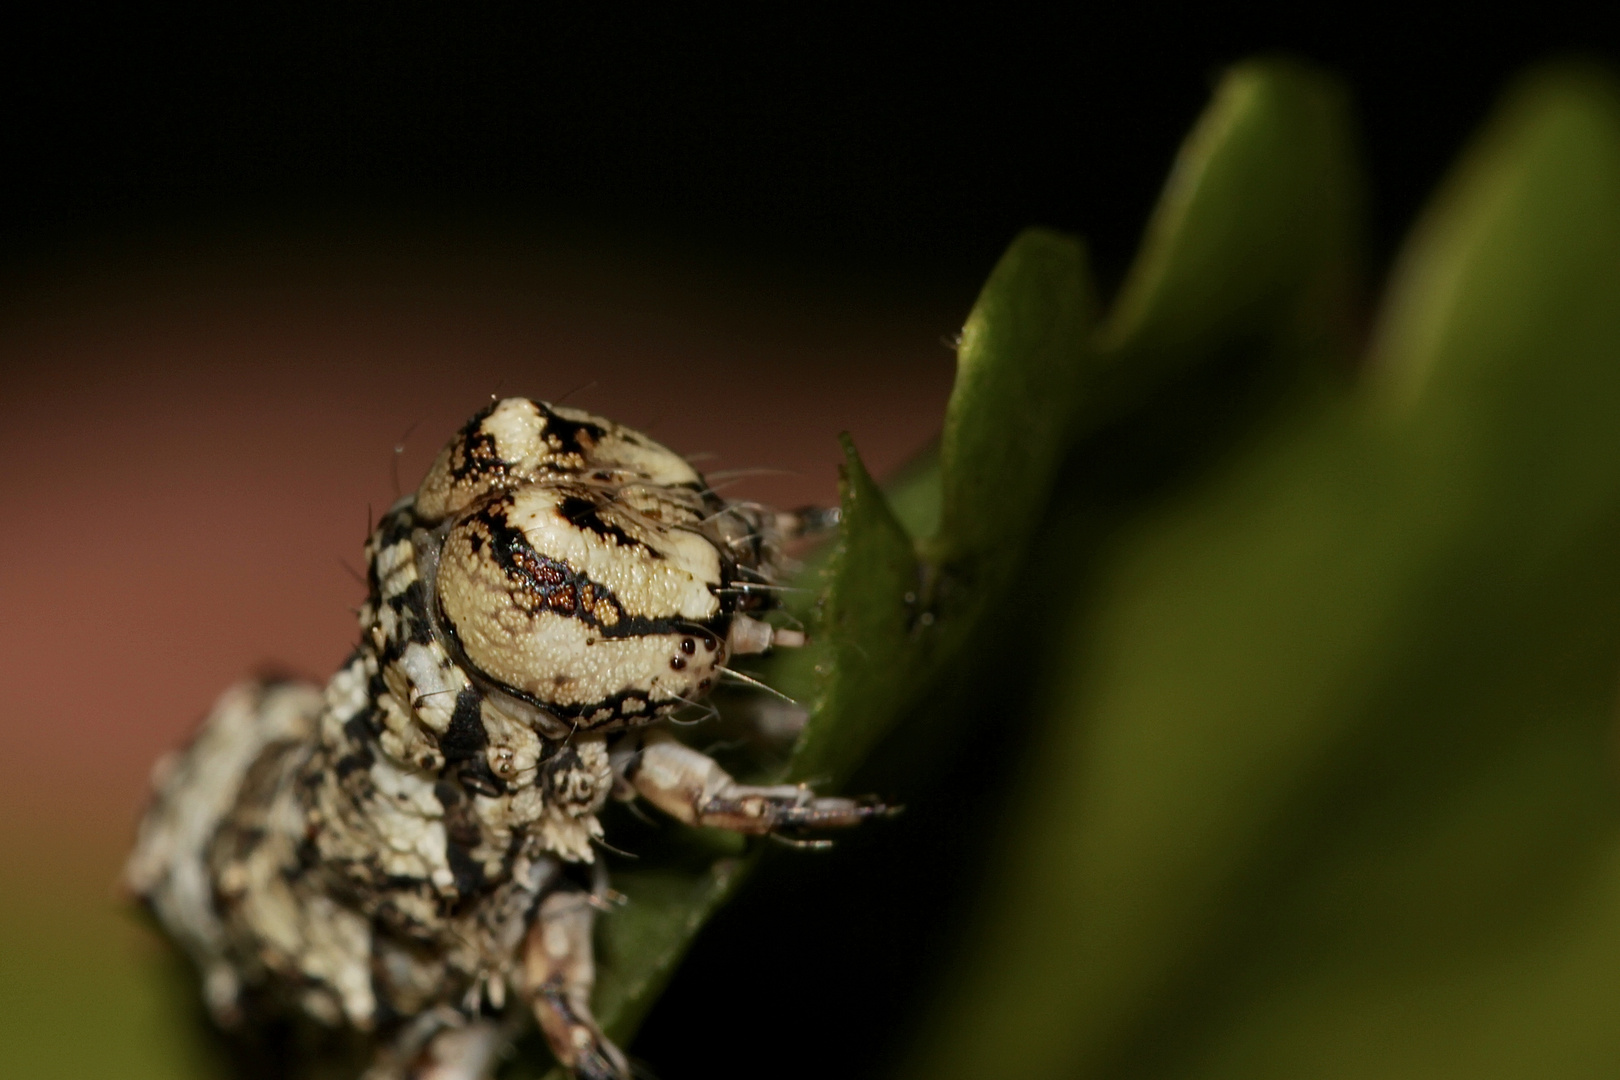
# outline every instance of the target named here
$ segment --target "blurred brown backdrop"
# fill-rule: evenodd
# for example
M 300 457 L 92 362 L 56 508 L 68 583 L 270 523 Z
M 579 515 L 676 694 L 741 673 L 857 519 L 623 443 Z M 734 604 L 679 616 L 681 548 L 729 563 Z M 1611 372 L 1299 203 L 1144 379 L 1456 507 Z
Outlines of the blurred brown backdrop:
M 1357 92 L 1368 135 L 1377 264 L 1511 71 L 1547 52 L 1612 50 L 1599 25 L 1505 17 L 1479 27 L 1372 9 L 1263 18 L 1079 9 L 1035 23 L 878 26 L 848 19 L 773 25 L 675 14 L 617 25 L 531 12 L 445 18 L 357 7 L 332 16 L 34 13 L 0 35 L 7 137 L 0 203 L 0 543 L 0 740 L 8 767 L 0 797 L 0 1003 L 15 1066 L 31 1075 L 88 1075 L 111 1053 L 133 1075 L 171 1075 L 184 1054 L 127 1004 L 151 953 L 119 912 L 113 882 L 153 758 L 187 731 L 227 682 L 268 664 L 321 678 L 348 648 L 366 518 L 414 483 L 442 439 L 492 394 L 560 398 L 641 427 L 711 470 L 759 468 L 736 492 L 788 504 L 834 499 L 834 435 L 849 429 L 880 476 L 933 435 L 951 380 L 950 338 L 995 255 L 1019 226 L 1039 222 L 1086 234 L 1105 284 L 1118 279 L 1175 148 L 1221 65 L 1258 50 L 1294 50 L 1342 72 Z
M 729 490 L 787 505 L 835 500 L 835 433 L 851 429 L 877 469 L 891 468 L 933 434 L 950 384 L 952 357 L 941 341 L 960 315 L 940 307 L 848 295 L 784 273 L 708 264 L 691 255 L 617 250 L 573 237 L 459 232 L 454 238 L 367 236 L 346 243 L 248 240 L 81 266 L 13 293 L 0 330 L 0 362 L 16 374 L 0 404 L 0 451 L 8 462 L 7 501 L 18 514 L 0 542 L 0 587 L 11 613 L 0 630 L 5 682 L 14 692 L 3 722 L 16 780 L 0 796 L 11 825 L 122 831 L 138 802 L 147 764 L 185 733 L 226 682 L 267 664 L 322 678 L 349 647 L 365 523 L 417 481 L 440 444 L 493 394 L 561 398 L 639 426 L 713 470 L 756 469 Z
M 12 290 L 0 321 L 0 365 L 12 373 L 0 402 L 0 442 L 11 525 L 0 534 L 0 681 L 10 692 L 0 723 L 10 778 L 0 789 L 0 951 L 8 955 L 2 991 L 16 996 L 8 1023 L 30 1075 L 85 1075 L 125 1033 L 137 1073 L 165 1074 L 179 1051 L 147 1045 L 175 1027 L 129 1010 L 150 995 L 119 990 L 159 960 L 122 911 L 113 883 L 155 759 L 183 738 L 226 684 L 268 666 L 323 679 L 352 645 L 366 522 L 417 481 L 441 442 L 492 394 L 561 398 L 639 426 L 713 470 L 750 469 L 729 490 L 787 505 L 836 500 L 836 432 L 852 430 L 876 470 L 890 470 L 933 435 L 949 389 L 953 358 L 943 343 L 961 313 L 916 297 L 862 293 L 786 271 L 561 234 L 461 230 L 448 234 L 241 238 L 133 251 L 51 268 Z M 99 1040 L 80 1040 L 86 1015 L 98 1015 Z

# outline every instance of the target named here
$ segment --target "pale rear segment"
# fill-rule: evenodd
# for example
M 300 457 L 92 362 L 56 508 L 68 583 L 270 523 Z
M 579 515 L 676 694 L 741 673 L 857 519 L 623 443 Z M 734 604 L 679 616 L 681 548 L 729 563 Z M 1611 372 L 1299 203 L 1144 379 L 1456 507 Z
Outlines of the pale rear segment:
M 800 639 L 763 621 L 782 562 L 780 542 L 826 514 L 783 514 L 718 499 L 686 461 L 643 435 L 581 411 L 510 398 L 478 414 L 444 448 L 417 493 L 392 507 L 367 543 L 369 595 L 360 612 L 361 644 L 322 692 L 296 684 L 249 684 L 226 693 L 191 746 L 163 768 L 127 874 L 130 884 L 201 969 L 210 1011 L 227 1028 L 286 1014 L 369 1034 L 377 1049 L 367 1080 L 481 1078 L 520 1027 L 537 1019 L 559 1059 L 584 1077 L 625 1077 L 626 1061 L 591 1019 L 591 927 L 604 883 L 593 854 L 606 798 L 643 798 L 682 821 L 752 832 L 851 825 L 885 810 L 878 804 L 818 797 L 803 787 L 749 788 L 662 730 L 644 738 L 643 729 L 708 693 L 732 656 Z

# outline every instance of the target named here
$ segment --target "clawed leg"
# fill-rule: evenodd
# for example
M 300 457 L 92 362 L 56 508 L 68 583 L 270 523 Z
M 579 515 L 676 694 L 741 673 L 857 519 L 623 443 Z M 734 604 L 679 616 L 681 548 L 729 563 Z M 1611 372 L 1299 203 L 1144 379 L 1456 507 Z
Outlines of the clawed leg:
M 592 939 L 595 910 L 591 897 L 581 889 L 562 889 L 544 898 L 526 941 L 524 958 L 525 982 L 536 1018 L 556 1058 L 580 1080 L 629 1080 L 628 1062 L 620 1050 L 604 1036 L 591 1013 L 589 1004 L 595 978 Z
M 740 784 L 710 757 L 686 746 L 665 732 L 652 732 L 639 749 L 616 754 L 615 766 L 627 788 L 684 823 L 727 829 L 750 834 L 766 834 L 781 829 L 808 829 L 848 827 L 875 816 L 888 816 L 892 809 L 876 801 L 820 797 L 804 785 L 753 786 Z

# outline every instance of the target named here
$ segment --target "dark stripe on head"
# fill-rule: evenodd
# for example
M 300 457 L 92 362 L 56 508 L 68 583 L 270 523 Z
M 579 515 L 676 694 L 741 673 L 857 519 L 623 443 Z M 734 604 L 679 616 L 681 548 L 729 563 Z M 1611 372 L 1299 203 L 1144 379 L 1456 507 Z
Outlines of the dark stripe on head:
M 451 477 L 458 482 L 489 473 L 504 474 L 507 464 L 497 455 L 494 437 L 483 430 L 482 425 L 498 405 L 498 401 L 489 404 L 474 415 L 458 432 L 455 438 L 455 447 L 450 456 Z
M 663 555 L 627 533 L 620 526 L 604 522 L 601 517 L 598 504 L 593 500 L 576 495 L 569 495 L 564 497 L 559 507 L 561 513 L 572 525 L 589 531 L 606 540 L 610 540 L 620 547 L 640 549 L 653 558 L 662 559 Z
M 558 452 L 588 457 L 606 434 L 606 429 L 598 424 L 587 421 L 573 421 L 560 416 L 544 403 L 534 402 L 545 422 L 544 439 Z
M 512 500 L 505 496 L 480 509 L 470 520 L 488 533 L 493 558 L 516 587 L 520 603 L 526 600 L 531 616 L 544 611 L 579 620 L 597 630 L 604 638 L 624 638 L 654 634 L 674 634 L 692 632 L 722 636 L 726 625 L 723 619 L 711 620 L 714 625 L 696 624 L 678 617 L 658 618 L 625 615 L 622 604 L 611 590 L 562 562 L 537 552 L 522 531 L 512 526 L 505 517 Z M 441 610 L 440 614 L 446 628 L 454 628 Z M 470 532 L 470 543 L 476 541 L 477 531 Z

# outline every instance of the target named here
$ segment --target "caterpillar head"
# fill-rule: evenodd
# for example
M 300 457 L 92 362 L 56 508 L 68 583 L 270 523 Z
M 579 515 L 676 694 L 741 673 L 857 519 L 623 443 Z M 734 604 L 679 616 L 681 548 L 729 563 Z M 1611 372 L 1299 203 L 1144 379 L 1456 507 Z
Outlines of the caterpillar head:
M 731 653 L 761 651 L 772 643 L 771 629 L 739 612 L 740 601 L 753 599 L 735 583 L 762 575 L 749 552 L 758 546 L 751 537 L 739 555 L 739 534 L 760 524 L 716 499 L 687 461 L 643 435 L 588 413 L 508 398 L 475 417 L 442 452 L 416 496 L 418 551 L 426 555 L 436 624 L 451 650 L 480 684 L 537 708 L 572 729 L 596 729 L 650 722 L 702 697 L 717 683 Z

